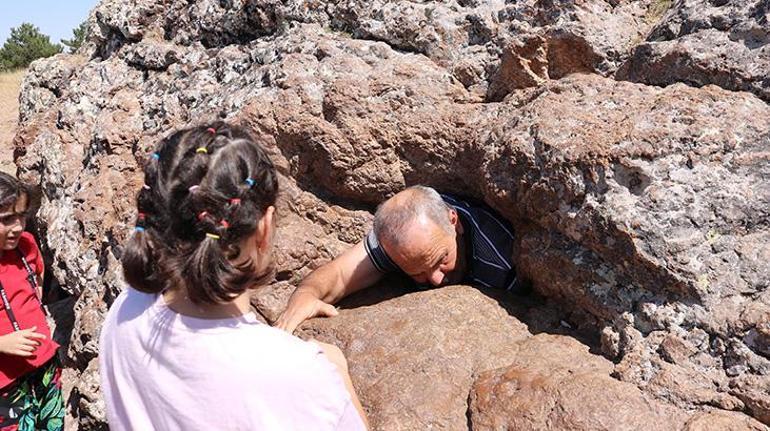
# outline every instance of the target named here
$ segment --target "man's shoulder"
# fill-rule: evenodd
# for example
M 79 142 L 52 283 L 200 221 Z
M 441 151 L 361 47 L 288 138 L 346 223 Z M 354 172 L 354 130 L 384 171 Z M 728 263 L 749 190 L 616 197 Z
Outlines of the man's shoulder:
M 479 206 L 480 202 L 478 200 L 455 194 L 447 193 L 440 193 L 441 198 L 443 199 L 445 203 L 454 207 L 457 206 L 465 207 L 467 208 Z
M 442 199 L 460 213 L 460 215 L 468 219 L 472 222 L 473 228 L 485 231 L 493 231 L 511 239 L 513 238 L 513 230 L 510 222 L 503 217 L 496 211 L 483 202 L 475 199 L 451 194 L 441 194 Z

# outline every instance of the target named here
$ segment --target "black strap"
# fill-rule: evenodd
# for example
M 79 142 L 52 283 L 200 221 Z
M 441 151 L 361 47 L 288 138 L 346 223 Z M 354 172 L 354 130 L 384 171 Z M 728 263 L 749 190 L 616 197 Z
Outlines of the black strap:
M 47 316 L 47 313 L 37 292 L 38 285 L 36 275 L 29 264 L 21 250 L 17 247 L 17 251 L 27 272 L 27 279 L 33 291 L 33 294 L 40 304 L 42 310 Z M 12 310 L 11 305 L 5 290 L 0 282 L 0 297 L 2 300 L 4 307 L 14 330 L 15 331 L 20 331 L 21 329 L 15 316 Z
M 0 296 L 2 299 L 3 305 L 11 323 L 14 331 L 20 331 L 20 327 L 11 308 L 10 302 L 7 296 L 6 292 L 1 283 L 0 284 Z
M 27 272 L 27 279 L 31 287 L 33 288 L 35 295 L 40 302 L 40 299 L 37 294 L 37 290 L 38 286 L 37 281 L 37 276 L 32 269 L 23 253 L 17 247 L 17 251 Z

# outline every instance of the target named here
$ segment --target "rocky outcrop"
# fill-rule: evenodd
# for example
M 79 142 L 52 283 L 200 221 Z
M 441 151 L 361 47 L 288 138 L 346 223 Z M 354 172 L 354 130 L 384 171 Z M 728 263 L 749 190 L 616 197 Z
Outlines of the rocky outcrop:
M 300 334 L 338 345 L 346 352 L 354 384 L 360 391 L 374 429 L 388 430 L 397 429 L 494 430 L 501 429 L 533 430 L 554 429 L 590 430 L 652 429 L 667 430 L 724 430 L 726 425 L 737 430 L 763 430 L 762 423 L 742 415 L 714 411 L 693 413 L 670 406 L 645 394 L 635 385 L 612 379 L 613 362 L 588 352 L 588 347 L 571 337 L 541 333 L 534 336 L 516 315 L 526 318 L 526 307 L 517 303 L 506 310 L 498 304 L 500 294 L 460 285 L 426 292 L 412 293 L 372 305 L 342 311 L 339 317 L 315 321 L 302 327 Z
M 131 234 L 141 167 L 156 140 L 176 128 L 218 117 L 247 125 L 256 131 L 281 172 L 276 285 L 256 292 L 252 302 L 268 322 L 274 320 L 297 280 L 366 234 L 375 204 L 407 185 L 420 183 L 484 200 L 513 222 L 517 232 L 514 260 L 541 300 L 508 297 L 456 287 L 391 299 L 407 290 L 390 282 L 351 301 L 339 318 L 310 323 L 305 332 L 344 347 L 363 401 L 377 430 L 429 427 L 493 429 L 501 424 L 524 428 L 610 429 L 639 424 L 628 412 L 670 429 L 703 429 L 729 423 L 739 429 L 759 429 L 770 420 L 770 298 L 768 292 L 770 249 L 770 109 L 760 92 L 742 92 L 717 80 L 721 69 L 703 68 L 706 79 L 694 86 L 663 61 L 660 71 L 644 75 L 638 57 L 666 27 L 726 6 L 691 8 L 688 1 L 567 1 L 347 2 L 273 1 L 125 2 L 105 0 L 91 13 L 89 38 L 77 55 L 61 55 L 34 63 L 23 83 L 16 162 L 23 176 L 39 181 L 45 193 L 38 237 L 53 263 L 50 273 L 75 297 L 73 332 L 66 347 L 69 407 L 83 429 L 101 428 L 104 417 L 97 380 L 98 331 L 106 309 L 123 286 L 119 275 L 120 244 Z M 753 25 L 736 12 L 733 28 Z M 691 34 L 703 26 L 681 24 Z M 642 76 L 667 77 L 665 82 L 653 82 Z M 699 44 L 704 53 L 723 48 Z
M 677 82 L 683 82 L 695 86 L 714 84 L 726 89 L 751 92 L 766 101 L 770 100 L 770 81 L 766 75 L 770 65 L 770 4 L 765 0 L 680 0 L 673 3 L 663 19 L 650 33 L 645 42 L 635 47 L 630 58 L 618 74 L 618 78 L 655 85 L 667 85 Z

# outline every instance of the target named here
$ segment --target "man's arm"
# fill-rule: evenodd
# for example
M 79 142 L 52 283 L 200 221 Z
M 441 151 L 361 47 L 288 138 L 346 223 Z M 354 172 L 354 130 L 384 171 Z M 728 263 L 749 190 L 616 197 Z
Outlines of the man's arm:
M 332 305 L 351 293 L 373 285 L 384 276 L 372 263 L 362 242 L 360 242 L 330 262 L 318 268 L 303 280 L 290 298 L 287 307 L 274 325 L 291 333 L 296 327 L 306 319 L 317 316 L 333 316 L 338 313 Z

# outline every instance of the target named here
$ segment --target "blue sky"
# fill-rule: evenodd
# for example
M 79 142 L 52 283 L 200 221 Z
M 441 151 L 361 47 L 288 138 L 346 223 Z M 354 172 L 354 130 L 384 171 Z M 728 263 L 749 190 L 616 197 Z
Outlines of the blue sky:
M 86 19 L 90 10 L 97 5 L 98 0 L 0 0 L 0 46 L 4 43 L 10 34 L 10 28 L 19 26 L 22 22 L 29 22 L 37 26 L 42 32 L 50 37 L 52 42 L 59 43 L 61 39 L 70 39 L 72 35 L 72 29 Z

